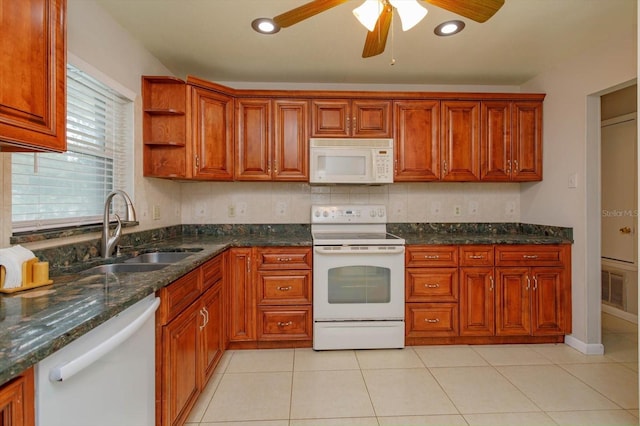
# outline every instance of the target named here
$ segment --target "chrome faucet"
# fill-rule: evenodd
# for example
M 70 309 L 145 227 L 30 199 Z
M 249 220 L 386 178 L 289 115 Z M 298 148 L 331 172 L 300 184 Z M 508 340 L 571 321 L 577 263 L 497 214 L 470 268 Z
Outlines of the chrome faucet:
M 104 207 L 103 226 L 102 236 L 101 253 L 103 258 L 110 258 L 121 236 L 121 227 L 122 223 L 119 215 L 115 215 L 117 223 L 113 236 L 110 235 L 109 222 L 109 210 L 111 201 L 115 195 L 121 195 L 125 202 L 126 206 L 126 217 L 125 221 L 129 221 L 133 222 L 137 220 L 135 211 L 130 197 L 123 190 L 116 190 L 107 195 Z

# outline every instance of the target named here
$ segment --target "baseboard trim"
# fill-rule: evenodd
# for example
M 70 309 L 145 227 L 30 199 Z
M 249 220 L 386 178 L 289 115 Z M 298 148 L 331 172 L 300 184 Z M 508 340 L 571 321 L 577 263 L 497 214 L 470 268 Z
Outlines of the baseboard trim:
M 638 315 L 627 312 L 605 304 L 603 303 L 601 306 L 602 311 L 611 315 L 633 323 L 638 324 Z
M 576 338 L 571 335 L 567 335 L 565 338 L 565 344 L 587 355 L 604 355 L 604 344 L 589 344 L 582 341 Z

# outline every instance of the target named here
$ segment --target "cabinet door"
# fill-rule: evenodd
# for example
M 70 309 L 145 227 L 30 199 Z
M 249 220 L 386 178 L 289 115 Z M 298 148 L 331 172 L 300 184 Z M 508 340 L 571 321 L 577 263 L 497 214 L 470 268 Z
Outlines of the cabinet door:
M 512 163 L 511 142 L 511 102 L 507 101 L 487 101 L 481 103 L 481 143 L 480 152 L 481 162 L 480 169 L 482 181 L 507 181 L 511 180 Z
M 440 179 L 440 152 L 439 135 L 440 101 L 402 101 L 394 102 L 394 115 L 395 125 L 394 150 L 395 162 L 394 181 L 432 181 Z
M 496 289 L 497 293 L 496 306 L 496 335 L 500 336 L 519 335 L 531 335 L 530 313 L 531 305 L 530 299 L 531 281 L 528 268 L 496 268 Z
M 214 371 L 224 351 L 224 334 L 223 311 L 223 299 L 222 282 L 220 281 L 203 295 L 201 305 L 206 318 L 206 323 L 200 330 L 201 343 L 200 345 L 201 367 L 200 369 L 201 389 L 203 389 Z
M 34 395 L 34 383 L 33 370 L 31 367 L 19 376 L 0 387 L 0 425 L 5 426 L 32 426 L 35 424 Z
M 494 274 L 493 267 L 466 267 L 460 269 L 460 336 L 493 336 L 495 332 L 495 297 Z
M 236 128 L 235 180 L 243 180 L 262 181 L 271 179 L 272 168 L 271 159 L 271 101 L 267 99 L 238 99 L 236 103 Z
M 275 100 L 274 105 L 273 166 L 272 179 L 280 181 L 309 181 L 309 103 L 305 100 Z
M 480 136 L 479 131 L 480 103 L 468 101 L 443 101 L 441 106 L 442 110 L 441 138 L 442 168 L 441 179 L 447 181 L 477 181 L 480 177 Z
M 562 301 L 563 293 L 563 268 L 547 268 L 540 267 L 530 269 L 533 282 L 532 287 L 532 333 L 535 335 L 559 335 L 564 334 L 564 310 Z
M 542 102 L 514 102 L 512 108 L 512 143 L 513 149 L 512 180 L 517 181 L 537 181 L 542 180 Z
M 191 94 L 192 118 L 192 144 L 193 156 L 189 159 L 193 166 L 193 177 L 197 179 L 216 180 L 233 180 L 233 98 L 198 87 L 192 87 Z
M 350 102 L 347 100 L 312 100 L 312 124 L 311 137 L 346 137 L 350 136 Z
M 351 133 L 354 137 L 377 138 L 388 138 L 392 137 L 392 114 L 390 101 L 368 100 L 353 100 L 351 114 Z
M 195 303 L 163 328 L 162 347 L 163 352 L 162 367 L 163 372 L 162 389 L 163 400 L 162 407 L 162 426 L 168 426 L 183 423 L 190 409 L 195 402 L 200 392 L 200 380 L 198 376 L 199 357 L 198 353 L 200 334 L 200 326 L 204 324 L 205 318 L 199 312 L 199 305 Z
M 0 27 L 4 36 L 0 38 L 0 108 L 0 145 L 10 144 L 7 150 L 66 151 L 66 0 L 21 0 L 21 1 L 0 1 Z
M 229 296 L 229 340 L 233 342 L 250 341 L 256 341 L 256 314 L 255 291 L 253 286 L 251 258 L 252 258 L 252 250 L 249 248 L 234 248 L 230 250 L 229 261 L 230 262 L 229 269 L 228 292 Z

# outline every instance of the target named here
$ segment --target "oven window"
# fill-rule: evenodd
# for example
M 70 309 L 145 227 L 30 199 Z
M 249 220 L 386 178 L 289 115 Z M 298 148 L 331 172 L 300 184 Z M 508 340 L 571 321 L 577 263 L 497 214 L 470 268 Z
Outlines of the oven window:
M 369 303 L 390 303 L 390 269 L 381 267 L 371 266 L 343 266 L 345 267 L 331 268 L 328 272 L 328 302 L 331 304 L 339 304 L 354 303 L 358 304 Z

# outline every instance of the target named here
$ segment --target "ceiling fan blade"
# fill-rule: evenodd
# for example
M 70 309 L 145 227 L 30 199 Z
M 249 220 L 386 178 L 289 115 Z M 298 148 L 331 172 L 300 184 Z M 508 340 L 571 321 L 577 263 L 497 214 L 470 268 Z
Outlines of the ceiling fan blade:
M 310 2 L 281 14 L 273 18 L 274 22 L 279 26 L 283 28 L 288 27 L 308 18 L 332 8 L 346 2 L 347 0 L 314 0 Z
M 381 54 L 385 50 L 386 42 L 391 24 L 393 14 L 392 12 L 392 8 L 387 6 L 382 11 L 376 23 L 374 30 L 367 33 L 367 35 L 362 55 L 363 59 Z
M 428 3 L 441 8 L 481 23 L 486 21 L 494 15 L 504 4 L 504 0 L 423 0 Z

